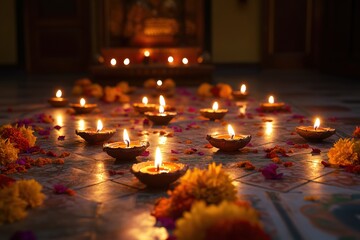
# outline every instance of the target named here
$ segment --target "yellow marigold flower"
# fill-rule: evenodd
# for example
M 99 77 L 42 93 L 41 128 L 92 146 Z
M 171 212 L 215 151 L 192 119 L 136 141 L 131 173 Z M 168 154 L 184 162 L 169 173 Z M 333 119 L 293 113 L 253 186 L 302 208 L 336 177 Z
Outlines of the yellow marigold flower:
M 29 206 L 33 208 L 34 207 L 42 205 L 45 195 L 41 192 L 42 188 L 42 185 L 41 185 L 36 181 L 33 179 L 29 179 L 31 180 L 19 180 L 15 182 L 14 187 L 18 188 L 19 193 L 19 197 L 28 203 Z
M 212 95 L 212 94 L 211 90 L 213 86 L 211 84 L 207 83 L 203 83 L 198 87 L 197 92 L 197 93 L 199 96 L 206 97 L 211 97 Z
M 357 163 L 359 161 L 358 154 L 360 147 L 360 146 L 359 142 L 347 138 L 345 139 L 339 139 L 329 151 L 328 153 L 329 161 L 331 164 L 338 165 L 349 165 Z
M 226 201 L 221 202 L 221 204 L 217 205 L 206 205 L 206 203 L 202 201 L 194 203 L 190 211 L 185 213 L 184 213 L 183 217 L 176 221 L 176 228 L 174 234 L 178 240 L 201 240 L 205 239 L 208 229 L 215 225 L 218 221 L 223 220 L 232 220 L 243 221 L 247 223 L 252 227 L 261 227 L 259 219 L 259 215 L 256 210 L 251 207 L 239 206 L 234 203 Z
M 1 139 L 0 137 L 0 164 L 3 165 L 16 161 L 18 157 L 19 149 L 17 149 L 11 142 L 6 139 Z
M 23 135 L 28 141 L 29 142 L 29 146 L 31 147 L 35 146 L 36 140 L 37 139 L 36 136 L 34 136 L 32 127 L 27 127 L 23 126 L 19 128 L 20 131 Z
M 218 85 L 216 86 L 220 88 L 219 95 L 222 98 L 230 98 L 232 93 L 232 87 L 230 85 L 222 83 L 218 83 L 220 84 L 216 84 Z
M 18 188 L 14 187 L 14 185 L 0 189 L 0 224 L 7 223 L 7 222 L 11 223 L 18 220 L 25 218 L 27 214 L 26 210 L 27 204 L 23 199 L 19 198 L 19 193 Z
M 207 170 L 202 170 L 195 168 L 193 171 L 189 170 L 180 180 L 180 185 L 184 184 L 185 185 L 190 186 L 189 190 L 191 191 L 195 199 L 202 200 L 209 204 L 218 204 L 224 200 L 232 201 L 236 200 L 236 191 L 235 187 L 232 183 L 231 179 L 227 173 L 223 171 L 221 165 L 215 166 L 217 164 L 213 163 L 209 165 Z

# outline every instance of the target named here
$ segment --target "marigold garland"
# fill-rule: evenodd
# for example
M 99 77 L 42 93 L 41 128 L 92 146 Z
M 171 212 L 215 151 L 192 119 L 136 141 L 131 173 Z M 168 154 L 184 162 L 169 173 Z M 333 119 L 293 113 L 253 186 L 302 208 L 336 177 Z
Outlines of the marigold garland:
M 5 165 L 9 163 L 11 163 L 17 160 L 19 151 L 8 139 L 1 139 L 0 137 L 0 165 Z
M 271 239 L 264 231 L 261 225 L 258 212 L 253 208 L 249 206 L 239 205 L 233 202 L 224 201 L 217 205 L 207 205 L 204 201 L 199 201 L 194 203 L 190 211 L 185 213 L 183 217 L 176 221 L 176 227 L 174 234 L 178 240 L 199 240 L 222 239 Z
M 330 164 L 340 166 L 352 165 L 356 165 L 360 163 L 359 159 L 360 149 L 360 141 L 355 141 L 357 140 L 346 138 L 344 139 L 340 138 L 329 151 L 328 153 L 329 161 Z
M 168 192 L 170 198 L 162 198 L 158 200 L 152 213 L 152 215 L 158 218 L 169 218 L 176 219 L 182 216 L 184 212 L 189 210 L 194 202 L 200 200 L 204 201 L 207 204 L 220 204 L 223 200 L 232 201 L 238 200 L 237 199 L 235 187 L 232 183 L 231 178 L 222 169 L 221 165 L 217 165 L 213 163 L 205 170 L 201 170 L 196 168 L 192 170 L 188 170 L 186 174 L 180 179 L 180 184 L 172 191 Z
M 0 190 L 0 224 L 7 223 L 11 223 L 17 221 L 26 217 L 28 212 L 26 210 L 28 207 L 33 208 L 42 205 L 45 195 L 41 192 L 42 186 L 38 182 L 33 179 L 28 180 L 20 180 L 13 182 L 10 181 L 10 184 L 1 184 L 2 188 Z M 2 179 L 8 182 L 7 178 L 12 179 L 2 175 Z

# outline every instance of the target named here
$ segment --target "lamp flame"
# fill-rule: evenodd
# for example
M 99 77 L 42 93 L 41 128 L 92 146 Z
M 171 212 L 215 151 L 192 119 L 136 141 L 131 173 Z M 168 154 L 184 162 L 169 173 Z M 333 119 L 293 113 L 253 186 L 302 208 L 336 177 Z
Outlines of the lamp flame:
M 143 97 L 142 102 L 145 106 L 146 105 L 148 104 L 148 99 L 145 95 L 145 97 Z
M 145 57 L 149 57 L 150 55 L 150 53 L 147 49 L 145 52 L 144 50 L 144 55 Z
M 168 58 L 168 62 L 171 63 L 173 63 L 174 59 L 172 56 L 169 56 Z
M 101 120 L 98 120 L 97 123 L 97 132 L 101 131 L 103 128 L 103 124 Z
M 160 94 L 159 101 L 159 102 L 161 106 L 165 106 L 166 104 L 164 97 L 161 95 Z
M 320 127 L 320 119 L 318 118 L 317 117 L 314 124 L 314 128 L 315 130 Z
M 123 62 L 125 66 L 129 65 L 130 63 L 130 59 L 129 58 L 125 58 Z
M 272 96 L 270 96 L 268 100 L 269 103 L 272 104 L 275 102 L 274 97 Z
M 123 134 L 123 140 L 125 143 L 127 148 L 128 147 L 130 146 L 130 139 L 126 129 L 124 129 Z
M 160 167 L 162 164 L 162 157 L 161 152 L 159 147 L 156 148 L 155 159 L 154 164 L 156 169 L 157 169 L 158 172 L 160 168 Z
M 228 124 L 228 133 L 231 139 L 233 139 L 235 135 L 235 131 L 234 130 L 230 124 Z
M 84 98 L 81 98 L 80 100 L 80 104 L 83 108 L 85 106 L 86 102 Z
M 218 102 L 215 101 L 213 104 L 212 109 L 213 111 L 217 111 L 219 106 L 218 107 Z
M 188 60 L 187 58 L 183 58 L 182 61 L 183 64 L 186 65 L 187 65 L 189 61 Z
M 117 62 L 118 61 L 114 58 L 113 57 L 110 61 L 110 63 L 112 66 L 116 66 Z
M 61 98 L 62 94 L 62 91 L 60 90 L 59 89 L 56 93 L 56 97 L 59 98 Z
M 157 85 L 158 87 L 162 86 L 163 82 L 160 80 L 157 81 Z
M 240 91 L 243 95 L 246 91 L 246 85 L 244 84 L 242 84 L 240 90 Z
M 164 106 L 160 105 L 159 108 L 159 112 L 160 114 L 164 113 Z

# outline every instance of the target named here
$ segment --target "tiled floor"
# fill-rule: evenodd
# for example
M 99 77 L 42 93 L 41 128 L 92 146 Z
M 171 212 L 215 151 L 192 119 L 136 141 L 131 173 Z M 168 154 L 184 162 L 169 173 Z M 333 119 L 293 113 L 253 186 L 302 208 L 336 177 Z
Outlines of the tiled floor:
M 41 113 L 51 114 L 55 120 L 54 124 L 42 125 L 50 128 L 57 124 L 63 126 L 60 131 L 52 130 L 48 139 L 39 138 L 38 143 L 43 148 L 57 152 L 69 151 L 71 155 L 66 158 L 64 165 L 49 165 L 42 168 L 31 168 L 28 173 L 12 175 L 17 178 L 34 178 L 44 185 L 47 197 L 43 207 L 32 210 L 26 219 L 16 223 L 0 226 L 0 239 L 8 239 L 11 234 L 17 230 L 33 230 L 39 239 L 166 239 L 167 234 L 164 228 L 155 227 L 155 219 L 149 215 L 154 202 L 158 197 L 165 196 L 166 191 L 146 189 L 129 171 L 132 163 L 117 163 L 103 151 L 101 145 L 88 145 L 74 132 L 82 118 L 87 127 L 94 126 L 98 118 L 103 118 L 105 126 L 118 126 L 118 131 L 112 139 L 122 141 L 121 131 L 126 127 L 129 131 L 131 138 L 146 138 L 137 136 L 138 131 L 147 130 L 150 134 L 147 138 L 150 144 L 148 157 L 138 157 L 139 161 L 153 159 L 156 145 L 160 147 L 165 159 L 173 156 L 192 167 L 204 168 L 211 162 L 221 163 L 233 179 L 241 198 L 250 200 L 261 213 L 264 225 L 274 239 L 337 239 L 344 236 L 350 239 L 359 239 L 360 233 L 358 212 L 354 211 L 350 214 L 349 209 L 360 209 L 360 177 L 355 175 L 322 166 L 321 161 L 327 159 L 327 151 L 338 138 L 350 136 L 355 126 L 360 125 L 360 81 L 310 72 L 278 72 L 246 73 L 234 70 L 230 71 L 219 71 L 214 81 L 230 83 L 234 87 L 238 87 L 241 82 L 246 82 L 251 95 L 246 102 L 232 102 L 220 100 L 220 105 L 230 109 L 225 121 L 232 124 L 238 133 L 249 134 L 253 136 L 250 149 L 258 149 L 257 153 L 243 151 L 236 154 L 225 154 L 213 149 L 204 148 L 206 134 L 214 132 L 226 132 L 226 128 L 219 122 L 211 122 L 200 119 L 197 112 L 188 112 L 189 105 L 197 109 L 211 106 L 213 99 L 194 99 L 195 89 L 190 89 L 192 96 L 177 95 L 166 100 L 169 105 L 175 105 L 182 112 L 165 130 L 170 131 L 173 126 L 181 127 L 184 131 L 168 138 L 152 133 L 162 127 L 150 127 L 134 123 L 144 118 L 132 111 L 126 116 L 109 114 L 115 110 L 128 107 L 120 104 L 106 104 L 99 102 L 100 113 L 88 115 L 69 115 L 65 109 L 55 109 L 48 106 L 46 101 L 60 85 L 69 96 L 72 83 L 78 76 L 40 76 L 27 79 L 17 76 L 0 76 L 0 123 L 4 124 Z M 312 125 L 313 116 L 321 116 L 323 124 L 337 129 L 337 133 L 325 142 L 309 145 L 321 149 L 321 155 L 311 155 L 311 149 L 295 149 L 285 161 L 292 161 L 295 166 L 288 168 L 280 166 L 278 170 L 284 174 L 284 180 L 265 180 L 261 173 L 254 171 L 247 171 L 235 167 L 234 163 L 240 160 L 249 160 L 257 167 L 265 166 L 271 161 L 265 157 L 264 149 L 278 145 L 290 149 L 286 142 L 307 143 L 297 135 L 291 134 L 300 123 L 294 114 L 306 116 L 305 124 Z M 292 113 L 272 114 L 257 114 L 256 109 L 260 101 L 266 101 L 268 94 L 274 94 L 278 99 L 292 106 Z M 57 195 L 52 193 L 52 186 L 59 183 L 66 185 L 77 192 L 77 196 Z M 321 201 L 317 203 L 305 201 L 304 196 L 319 194 Z M 187 155 L 182 152 L 188 148 L 194 148 L 204 153 L 203 157 L 197 154 Z M 145 90 L 139 88 L 131 98 L 132 102 L 139 101 Z M 238 118 L 240 104 L 242 110 L 252 114 L 254 118 Z M 199 129 L 184 130 L 191 122 L 200 125 Z M 108 170 L 124 171 L 123 175 L 110 176 Z M 59 135 L 65 135 L 65 141 L 56 140 Z M 173 154 L 170 150 L 176 150 L 180 154 Z M 348 213 L 346 218 L 341 211 Z M 264 122 L 269 118 L 273 122 Z M 70 97 L 74 102 L 78 99 Z

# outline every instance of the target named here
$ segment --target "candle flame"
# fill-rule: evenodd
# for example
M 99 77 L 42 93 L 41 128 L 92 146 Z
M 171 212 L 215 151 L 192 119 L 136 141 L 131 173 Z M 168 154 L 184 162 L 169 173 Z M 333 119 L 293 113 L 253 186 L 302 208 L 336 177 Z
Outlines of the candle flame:
M 161 152 L 159 146 L 158 148 L 157 146 L 155 155 L 155 159 L 154 164 L 156 169 L 157 167 L 158 171 L 159 169 L 162 164 L 162 157 Z
M 275 102 L 274 97 L 272 96 L 270 96 L 268 100 L 269 103 L 272 104 Z
M 162 113 L 160 114 L 164 113 L 164 106 L 160 105 L 159 108 L 159 113 Z
M 130 64 L 130 59 L 129 58 L 125 58 L 123 62 L 125 64 L 123 65 L 127 65 L 126 66 Z
M 217 111 L 219 106 L 218 107 L 218 102 L 215 101 L 213 104 L 212 109 L 213 111 Z
M 98 132 L 102 130 L 103 128 L 103 124 L 101 120 L 98 120 L 97 123 L 97 130 Z
M 228 133 L 231 139 L 233 139 L 235 135 L 235 131 L 234 130 L 230 124 L 228 124 Z
M 173 63 L 174 59 L 172 56 L 169 56 L 168 58 L 168 62 L 171 63 Z
M 187 65 L 189 61 L 188 60 L 187 58 L 183 58 L 182 61 L 183 64 L 186 65 Z
M 148 104 L 148 99 L 145 95 L 145 97 L 143 97 L 142 102 L 145 106 L 146 105 Z
M 86 102 L 84 98 L 81 98 L 80 100 L 80 104 L 83 108 L 85 106 Z
M 244 84 L 242 84 L 240 90 L 240 92 L 244 94 L 246 91 L 246 85 Z
M 124 129 L 123 134 L 123 140 L 128 148 L 130 145 L 130 139 L 126 129 Z
M 61 98 L 62 94 L 62 91 L 59 89 L 56 93 L 56 97 L 59 98 Z
M 160 80 L 157 81 L 157 85 L 158 87 L 162 86 L 163 82 Z
M 318 118 L 317 117 L 314 124 L 314 128 L 315 130 L 320 127 L 320 119 Z
M 164 97 L 161 95 L 159 97 L 159 102 L 161 106 L 165 106 L 166 104 Z
M 114 66 L 117 64 L 117 60 L 114 58 L 113 57 L 110 61 L 110 63 L 113 67 Z
M 147 49 L 145 52 L 144 50 L 144 55 L 145 57 L 149 57 L 150 55 L 150 53 Z

